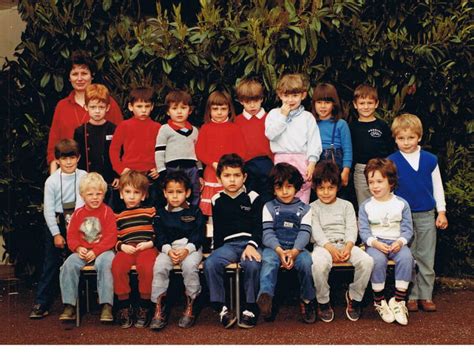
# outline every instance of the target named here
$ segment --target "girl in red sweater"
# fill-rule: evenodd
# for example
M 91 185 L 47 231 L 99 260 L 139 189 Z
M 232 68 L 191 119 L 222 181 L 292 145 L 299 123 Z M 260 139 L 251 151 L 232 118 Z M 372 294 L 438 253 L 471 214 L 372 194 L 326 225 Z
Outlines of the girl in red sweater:
M 231 153 L 235 153 L 246 159 L 243 135 L 239 127 L 233 122 L 235 118 L 235 113 L 231 98 L 227 92 L 221 91 L 215 91 L 209 97 L 207 101 L 204 117 L 205 124 L 201 127 L 196 145 L 196 154 L 199 160 L 206 165 L 204 172 L 204 185 L 201 198 L 200 207 L 204 215 L 211 216 L 212 212 L 211 198 L 217 193 L 223 190 L 222 186 L 217 181 L 216 173 L 217 163 L 222 155 Z

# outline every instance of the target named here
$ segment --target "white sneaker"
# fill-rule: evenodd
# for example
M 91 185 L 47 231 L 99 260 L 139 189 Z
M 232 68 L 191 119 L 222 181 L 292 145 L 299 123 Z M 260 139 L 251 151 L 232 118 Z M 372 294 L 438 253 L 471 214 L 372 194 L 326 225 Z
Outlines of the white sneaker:
M 389 301 L 389 306 L 391 311 L 392 311 L 396 321 L 400 324 L 403 325 L 407 325 L 408 323 L 408 310 L 405 304 L 405 301 L 401 301 L 397 302 L 393 296 Z
M 379 314 L 383 321 L 387 323 L 391 323 L 395 321 L 395 317 L 387 303 L 386 300 L 382 300 L 380 304 L 381 305 L 379 305 L 375 303 L 374 304 L 376 310 Z

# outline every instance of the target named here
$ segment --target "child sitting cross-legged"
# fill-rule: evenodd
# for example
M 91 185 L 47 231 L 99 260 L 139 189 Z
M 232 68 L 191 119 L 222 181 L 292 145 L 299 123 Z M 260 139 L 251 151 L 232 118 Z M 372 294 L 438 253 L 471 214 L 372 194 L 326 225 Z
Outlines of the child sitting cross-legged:
M 374 260 L 374 267 L 371 278 L 375 308 L 383 320 L 388 323 L 396 321 L 404 326 L 408 324 L 408 313 L 405 303 L 408 286 L 412 280 L 414 261 L 410 250 L 406 244 L 413 238 L 413 228 L 410 208 L 407 202 L 400 197 L 392 194 L 397 184 L 397 172 L 394 163 L 388 159 L 376 158 L 368 161 L 364 171 L 372 197 L 361 204 L 359 211 L 359 233 L 362 240 L 367 246 L 367 252 Z M 389 259 L 395 260 L 395 296 L 391 298 L 388 304 L 385 299 L 385 287 L 387 264 Z
M 357 223 L 354 208 L 350 202 L 336 197 L 341 184 L 341 175 L 337 165 L 331 161 L 324 161 L 317 164 L 313 176 L 313 185 L 318 199 L 311 204 L 312 214 L 312 235 L 315 245 L 312 254 L 313 264 L 312 268 L 318 304 L 318 317 L 324 322 L 331 322 L 334 318 L 334 312 L 330 303 L 330 288 L 328 282 L 329 274 L 333 265 L 338 263 L 349 262 L 355 267 L 354 280 L 350 285 L 345 295 L 346 301 L 346 315 L 349 320 L 356 321 L 361 317 L 361 302 L 373 268 L 373 259 L 359 247 L 354 247 L 357 239 Z
M 262 265 L 260 276 L 260 289 L 257 302 L 262 315 L 266 319 L 271 318 L 273 296 L 274 296 L 278 273 L 280 266 L 288 270 L 295 268 L 298 275 L 300 286 L 300 309 L 302 320 L 306 323 L 314 323 L 316 319 L 315 314 L 315 290 L 311 271 L 312 261 L 310 253 L 305 249 L 311 237 L 311 214 L 310 207 L 295 196 L 305 181 L 299 171 L 293 166 L 287 163 L 277 163 L 270 173 L 270 179 L 274 187 L 275 199 L 265 204 L 262 217 L 263 227 L 263 245 L 264 245 Z
M 192 195 L 191 181 L 185 171 L 173 171 L 167 173 L 163 181 L 163 194 L 168 203 L 165 207 L 158 209 L 154 224 L 156 233 L 155 245 L 160 251 L 155 263 L 153 271 L 152 296 L 152 301 L 156 303 L 155 311 L 150 328 L 156 331 L 163 329 L 167 325 L 169 312 L 166 302 L 166 297 L 170 280 L 169 275 L 174 265 L 181 265 L 183 280 L 185 288 L 186 306 L 178 324 L 182 328 L 188 328 L 194 325 L 195 319 L 195 301 L 201 291 L 199 272 L 199 265 L 202 259 L 202 245 L 205 240 L 205 234 L 204 230 L 205 222 L 204 216 L 198 206 L 190 204 L 187 200 Z
M 114 291 L 118 299 L 118 320 L 121 328 L 130 328 L 134 323 L 137 328 L 147 327 L 150 321 L 151 302 L 150 302 L 153 267 L 158 252 L 153 246 L 155 235 L 153 227 L 153 219 L 155 215 L 155 208 L 141 205 L 148 193 L 149 182 L 147 177 L 141 172 L 130 170 L 120 176 L 119 185 L 120 197 L 124 202 L 126 209 L 116 215 L 118 232 L 118 239 L 115 247 L 117 252 L 112 265 L 112 270 L 114 281 Z M 138 275 L 139 305 L 136 312 L 130 302 L 129 270 L 135 264 Z
M 103 200 L 107 189 L 107 184 L 99 173 L 92 172 L 81 178 L 79 186 L 79 191 L 85 205 L 74 212 L 69 225 L 67 235 L 67 244 L 72 253 L 66 260 L 60 269 L 60 286 L 64 310 L 59 319 L 63 321 L 70 321 L 76 319 L 75 307 L 77 300 L 78 288 L 81 269 L 88 264 L 92 264 L 97 272 L 97 281 L 98 299 L 102 307 L 100 318 L 101 322 L 113 322 L 112 312 L 113 298 L 113 281 L 111 269 L 114 256 L 113 248 L 117 238 L 117 230 L 115 216 L 111 208 L 104 204 Z

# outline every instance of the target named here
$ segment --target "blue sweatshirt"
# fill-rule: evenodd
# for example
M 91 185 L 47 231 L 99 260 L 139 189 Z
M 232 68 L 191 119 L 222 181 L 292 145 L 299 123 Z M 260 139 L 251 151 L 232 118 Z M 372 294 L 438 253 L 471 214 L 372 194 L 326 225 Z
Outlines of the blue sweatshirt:
M 352 164 L 352 146 L 351 135 L 349 127 L 346 121 L 340 118 L 336 123 L 333 119 L 328 119 L 326 120 L 319 120 L 317 123 L 319 128 L 322 144 L 322 149 L 327 149 L 331 147 L 332 136 L 334 124 L 336 124 L 336 128 L 334 138 L 334 148 L 336 149 L 340 148 L 343 152 L 343 168 L 346 167 L 351 168 Z

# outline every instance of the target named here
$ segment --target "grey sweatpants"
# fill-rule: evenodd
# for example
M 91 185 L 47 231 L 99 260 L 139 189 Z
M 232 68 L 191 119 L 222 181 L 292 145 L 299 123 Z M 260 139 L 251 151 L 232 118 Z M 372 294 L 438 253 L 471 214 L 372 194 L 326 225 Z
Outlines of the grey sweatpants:
M 313 264 L 312 269 L 313 277 L 316 289 L 316 297 L 319 304 L 327 304 L 330 300 L 330 287 L 328 283 L 328 277 L 332 267 L 333 266 L 332 257 L 329 251 L 324 248 L 316 245 L 312 253 Z M 356 301 L 361 301 L 365 291 L 371 275 L 374 263 L 372 258 L 368 254 L 358 247 L 354 246 L 351 251 L 351 255 L 348 262 L 352 263 L 355 269 L 354 276 L 354 280 L 349 286 L 349 294 L 351 298 Z M 345 247 L 343 245 L 333 245 L 339 248 Z

